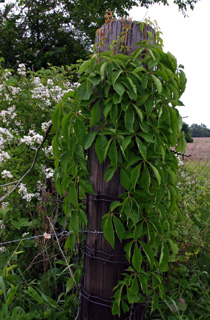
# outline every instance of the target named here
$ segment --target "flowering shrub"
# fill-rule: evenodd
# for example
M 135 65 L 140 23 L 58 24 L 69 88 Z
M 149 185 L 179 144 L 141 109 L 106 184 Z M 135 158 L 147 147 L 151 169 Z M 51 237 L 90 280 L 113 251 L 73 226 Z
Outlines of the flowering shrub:
M 48 129 L 51 127 L 51 114 L 55 106 L 63 97 L 66 93 L 74 89 L 78 84 L 71 79 L 78 66 L 62 68 L 50 67 L 46 70 L 42 69 L 36 73 L 26 69 L 25 64 L 19 64 L 17 71 L 7 70 L 0 67 L 0 242 L 8 241 L 42 234 L 46 232 L 53 232 L 47 220 L 48 215 L 57 231 L 65 224 L 65 220 L 60 209 L 60 201 L 54 188 L 54 168 L 53 151 L 51 143 L 52 134 Z M 4 282 L 9 294 L 11 287 L 14 288 L 12 299 L 16 296 L 14 305 L 7 303 L 6 292 L 3 298 L 0 284 L 0 319 L 12 318 L 16 306 L 23 307 L 22 311 L 18 311 L 16 319 L 24 319 L 26 308 L 27 319 L 47 319 L 47 315 L 43 315 L 47 307 L 41 310 L 38 306 L 32 307 L 37 304 L 36 299 L 30 298 L 23 291 L 33 284 L 41 288 L 44 294 L 52 295 L 56 285 L 47 280 L 48 269 L 60 271 L 58 267 L 52 268 L 52 261 L 44 266 L 36 261 L 47 252 L 49 260 L 58 254 L 55 249 L 40 239 L 33 241 L 27 241 L 0 246 L 0 280 Z M 13 279 L 8 275 L 5 281 L 3 278 L 12 264 L 12 270 L 18 265 L 18 271 L 13 273 Z M 62 277 L 66 277 L 65 271 Z M 44 275 L 45 280 L 40 275 Z M 57 294 L 61 293 L 57 289 Z M 47 130 L 49 134 L 45 135 Z M 52 315 L 51 311 L 47 312 Z
M 25 64 L 19 64 L 16 74 L 13 70 L 0 69 L 0 97 L 1 101 L 0 118 L 0 155 L 1 177 L 1 184 L 6 186 L 0 191 L 2 195 L 9 191 L 11 187 L 9 183 L 20 179 L 27 169 L 33 159 L 34 153 L 43 141 L 44 134 L 50 124 L 51 113 L 56 103 L 60 101 L 67 92 L 73 89 L 75 85 L 66 80 L 67 72 L 62 68 L 56 68 L 52 67 L 48 70 L 42 70 L 37 73 L 26 71 Z M 33 197 L 37 197 L 41 194 L 36 185 L 38 180 L 45 184 L 47 179 L 52 178 L 53 174 L 52 158 L 53 154 L 50 136 L 40 150 L 40 156 L 36 163 L 33 174 L 26 178 L 25 183 L 20 185 L 18 189 L 19 198 L 20 197 L 29 203 Z M 17 192 L 8 199 L 8 204 L 18 197 Z M 32 194 L 26 190 L 33 190 L 33 196 L 27 196 Z

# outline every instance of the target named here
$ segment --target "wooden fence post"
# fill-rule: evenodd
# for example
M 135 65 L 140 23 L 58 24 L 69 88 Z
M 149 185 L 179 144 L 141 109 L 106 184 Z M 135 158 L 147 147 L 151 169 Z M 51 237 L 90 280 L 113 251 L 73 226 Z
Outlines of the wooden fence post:
M 119 171 L 116 172 L 111 180 L 107 183 L 104 182 L 104 176 L 106 169 L 110 163 L 107 159 L 102 165 L 99 164 L 93 144 L 89 151 L 88 158 L 88 167 L 91 174 L 90 181 L 93 186 L 95 191 L 95 195 L 89 195 L 87 201 L 88 231 L 85 245 L 84 260 L 84 278 L 81 287 L 81 297 L 79 315 L 79 320 L 114 320 L 119 319 L 118 316 L 112 316 L 111 309 L 111 298 L 113 295 L 113 288 L 121 277 L 121 275 L 128 265 L 124 257 L 123 244 L 116 238 L 115 248 L 113 249 L 105 239 L 101 227 L 102 216 L 108 212 L 111 202 L 118 200 L 120 195 L 124 190 L 120 183 L 120 178 Z M 110 50 L 109 45 L 120 36 L 124 32 L 123 27 L 123 23 L 120 19 L 107 24 L 101 28 L 97 35 L 95 43 L 100 43 L 104 35 L 103 46 L 98 46 L 99 52 Z M 145 25 L 143 34 L 140 31 L 140 27 L 136 22 L 126 21 L 125 23 L 129 24 L 129 29 L 123 40 L 127 48 L 125 54 L 129 54 L 139 48 L 136 44 L 147 38 L 147 31 L 154 33 L 154 29 Z M 143 320 L 144 308 L 140 307 L 134 310 L 133 315 L 128 319 L 136 320 Z M 121 320 L 128 318 L 129 314 L 125 315 L 122 313 L 120 317 Z M 116 47 L 117 53 L 120 47 Z

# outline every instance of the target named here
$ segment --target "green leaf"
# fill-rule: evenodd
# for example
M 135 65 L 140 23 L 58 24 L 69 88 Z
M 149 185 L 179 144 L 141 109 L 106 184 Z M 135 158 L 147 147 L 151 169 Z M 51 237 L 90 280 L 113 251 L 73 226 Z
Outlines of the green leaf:
M 139 279 L 141 285 L 141 289 L 143 293 L 143 294 L 147 294 L 148 290 L 148 279 L 145 273 L 144 274 L 140 274 Z
M 177 146 L 176 148 L 176 152 L 181 152 L 183 154 L 186 150 L 187 146 L 187 142 L 186 141 L 184 132 L 183 131 L 180 135 L 179 141 Z
M 158 91 L 160 94 L 162 91 L 162 84 L 160 80 L 155 76 L 153 74 L 151 75 L 153 79 L 153 81 L 154 81 Z
M 91 85 L 87 79 L 86 81 L 81 84 L 77 89 L 76 94 L 77 92 L 77 96 L 79 100 L 89 100 L 90 97 L 92 92 L 92 83 Z
M 122 97 L 123 96 L 117 95 L 119 94 L 115 92 L 114 96 L 113 97 L 113 103 L 116 105 L 121 103 Z
M 139 248 L 137 244 L 138 243 L 135 243 L 133 256 L 132 257 L 132 264 L 136 271 L 139 272 L 140 272 L 142 261 L 142 256 Z
M 91 60 L 88 60 L 84 62 L 83 63 L 80 67 L 78 72 L 80 73 L 80 74 L 84 72 L 88 69 L 92 62 Z
M 133 108 L 134 107 L 141 122 L 143 121 L 143 116 L 142 112 L 137 106 L 133 104 Z
M 84 191 L 86 193 L 90 194 L 94 194 L 94 190 L 92 184 L 86 179 L 80 178 L 79 181 L 79 183 Z
M 113 225 L 112 221 L 110 216 L 108 216 L 105 221 L 104 221 L 102 225 L 104 233 L 104 235 L 105 239 L 109 242 L 113 249 L 114 249 L 115 241 L 115 237 Z
M 126 257 L 129 262 L 130 262 L 131 255 L 131 251 L 133 243 L 133 241 L 126 243 L 125 247 L 124 245 L 124 250 L 126 253 Z
M 125 87 L 120 83 L 115 83 L 113 87 L 116 92 L 117 92 L 119 96 L 122 96 L 123 95 L 125 91 Z
M 118 70 L 114 72 L 113 71 L 112 78 L 112 84 L 114 87 L 115 83 L 119 77 L 120 75 L 123 71 L 122 70 Z
M 105 77 L 105 73 L 107 66 L 108 63 L 105 61 L 104 61 L 101 66 L 100 70 L 101 80 L 103 81 Z
M 7 296 L 7 300 L 6 301 L 7 305 L 9 305 L 13 299 L 17 291 L 18 287 L 19 286 L 15 286 L 11 284 L 11 286 L 12 286 L 8 295 Z
M 105 104 L 103 111 L 103 114 L 105 118 L 106 119 L 113 105 L 113 101 L 110 101 L 106 103 Z
M 159 172 L 156 167 L 149 162 L 148 163 L 152 169 L 155 175 L 159 185 L 161 184 L 161 177 L 159 173 Z
M 135 190 L 136 184 L 138 180 L 140 175 L 141 165 L 140 163 L 139 165 L 138 165 L 134 168 L 132 169 L 131 174 L 131 185 L 134 190 Z
M 105 175 L 105 179 L 104 177 L 105 181 L 105 182 L 109 182 L 112 178 L 116 170 L 114 169 L 116 168 L 110 167 L 106 170 Z
M 127 297 L 128 301 L 130 304 L 137 303 L 139 300 L 139 290 L 138 283 L 136 277 L 135 277 L 133 278 L 132 278 L 131 282 L 131 286 L 127 286 Z
M 100 165 L 104 161 L 104 157 L 105 151 L 107 144 L 107 140 L 105 135 L 98 135 L 98 136 L 95 143 L 95 149 Z
M 113 317 L 114 315 L 118 315 L 120 318 L 120 311 L 121 313 L 120 305 L 119 305 L 115 303 L 116 304 L 113 304 L 112 309 L 112 313 Z
M 145 164 L 144 168 L 141 178 L 141 183 L 144 190 L 148 192 L 149 190 L 150 185 L 151 183 L 151 179 L 149 171 L 146 165 Z
M 132 72 L 133 74 L 141 72 L 147 72 L 147 70 L 142 66 L 138 66 L 140 67 L 136 67 Z
M 119 218 L 117 218 L 114 214 L 113 216 L 113 221 L 116 231 L 118 237 L 121 243 L 123 238 L 125 231 L 125 229 L 123 224 Z
M 128 171 L 122 168 L 121 167 L 120 174 L 120 181 L 123 187 L 127 190 L 131 189 L 130 188 L 130 175 L 129 177 Z
M 84 141 L 83 145 L 85 149 L 89 149 L 90 148 L 92 144 L 95 139 L 96 135 L 98 131 L 99 130 L 93 130 L 95 131 L 90 131 L 86 136 L 84 140 Z
M 100 100 L 98 100 L 93 106 L 91 110 L 91 113 L 90 126 L 94 126 L 96 124 L 100 123 L 101 119 L 101 113 Z
M 139 55 L 141 55 L 141 53 L 146 49 L 142 48 L 140 48 L 136 50 L 132 55 L 134 60 L 137 60 L 135 59 L 139 58 Z
M 153 293 L 152 304 L 151 313 L 157 309 L 158 305 L 158 297 L 156 293 Z
M 75 184 L 72 184 L 71 188 L 70 186 L 69 194 L 69 198 L 71 203 L 76 207 L 78 206 L 78 197 Z
M 134 230 L 133 235 L 134 241 L 136 241 L 140 238 L 142 237 L 143 233 L 143 223 L 138 223 L 140 224 L 137 224 Z
M 118 157 L 116 144 L 116 140 L 114 139 L 109 149 L 109 153 L 108 153 L 111 163 L 115 170 L 117 169 L 117 163 Z
M 149 118 L 151 114 L 154 104 L 154 99 L 152 98 L 150 99 L 148 99 L 145 104 L 146 114 L 147 118 Z
M 175 186 L 169 185 L 168 186 L 168 194 L 170 202 L 170 205 L 169 210 L 172 211 L 176 205 L 177 196 L 176 191 L 174 187 Z
M 80 209 L 79 208 L 78 215 L 78 216 L 80 219 L 85 225 L 86 226 L 88 222 L 87 216 L 84 210 Z
M 110 111 L 110 114 L 111 120 L 113 124 L 113 126 L 116 126 L 116 124 L 118 113 L 118 106 L 116 105 L 112 105 L 112 107 Z
M 177 255 L 179 250 L 178 246 L 172 239 L 168 239 L 170 246 L 174 255 Z
M 60 122 L 60 117 L 61 111 L 60 104 L 58 104 L 55 110 L 52 114 L 52 120 L 53 126 L 57 132 L 59 130 Z
M 132 136 L 128 136 L 123 140 L 122 145 L 122 149 L 124 153 L 127 147 L 130 143 L 132 138 Z
M 130 85 L 133 90 L 136 95 L 137 93 L 137 89 L 131 78 L 128 76 L 127 77 L 128 82 L 129 80 Z
M 154 253 L 151 247 L 147 244 L 143 242 L 141 242 L 142 247 L 149 263 L 152 267 L 154 263 Z
M 31 297 L 40 304 L 43 304 L 43 300 L 41 296 L 37 293 L 37 291 L 30 286 L 29 285 L 28 290 L 22 290 Z
M 147 94 L 143 93 L 145 94 L 141 94 L 138 96 L 138 100 L 136 102 L 137 107 L 144 105 L 147 101 L 150 95 L 151 94 Z
M 127 214 L 130 219 L 132 220 L 134 225 L 136 225 L 138 223 L 140 216 L 138 208 L 133 201 L 129 201 L 131 202 L 130 211 L 128 211 L 128 214 Z
M 127 303 L 123 300 L 121 300 L 121 302 L 122 308 L 124 313 L 127 313 L 130 309 Z
M 88 76 L 89 81 L 95 86 L 96 86 L 100 83 L 101 79 L 100 76 L 96 75 L 93 76 L 93 75 L 89 77 Z
M 147 158 L 147 148 L 143 143 L 141 140 L 136 137 L 136 141 L 139 151 L 145 161 Z
M 62 134 L 67 143 L 68 143 L 70 136 L 71 127 L 71 123 L 72 119 L 71 120 L 72 114 L 71 112 L 69 113 L 63 117 L 61 125 L 62 129 Z
M 77 214 L 75 211 L 73 212 L 72 213 L 70 221 L 70 230 L 71 230 L 75 233 L 73 234 L 78 234 L 79 232 L 79 219 Z
M 134 113 L 132 109 L 131 110 L 131 106 L 128 106 L 125 112 L 125 126 L 128 131 L 133 132 L 133 129 L 134 119 L 135 121 L 134 117 Z
M 5 300 L 6 301 L 7 296 L 5 283 L 2 276 L 0 276 L 0 287 L 3 292 Z
M 76 118 L 76 120 L 74 124 L 74 128 L 77 138 L 79 142 L 79 144 L 83 145 L 84 140 L 86 135 L 86 130 L 84 122 L 83 122 L 78 118 Z
M 160 271 L 162 271 L 163 272 L 168 270 L 168 263 L 170 255 L 169 254 L 169 250 L 167 245 L 166 242 L 162 241 L 161 252 L 160 256 L 159 265 Z
M 111 203 L 110 207 L 110 211 L 112 212 L 117 208 L 123 205 L 122 204 L 120 201 L 115 201 Z
M 154 139 L 152 133 L 151 132 L 147 133 L 141 132 L 143 133 L 138 134 L 147 142 L 150 143 L 154 143 Z

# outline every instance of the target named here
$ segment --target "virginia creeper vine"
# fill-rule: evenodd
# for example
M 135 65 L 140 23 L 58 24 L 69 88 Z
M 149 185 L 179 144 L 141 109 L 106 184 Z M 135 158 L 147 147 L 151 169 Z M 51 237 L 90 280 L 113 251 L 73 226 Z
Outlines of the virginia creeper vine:
M 112 178 L 115 171 L 120 169 L 120 182 L 126 191 L 121 196 L 121 201 L 116 201 L 111 204 L 110 210 L 103 218 L 102 225 L 105 237 L 114 249 L 115 243 L 115 232 L 121 242 L 126 238 L 125 255 L 130 264 L 123 278 L 114 289 L 114 295 L 112 313 L 120 315 L 122 311 L 127 312 L 130 305 L 147 301 L 151 304 L 151 312 L 158 308 L 158 299 L 164 299 L 164 289 L 162 284 L 163 274 L 168 269 L 168 265 L 175 261 L 178 248 L 173 238 L 173 226 L 175 219 L 175 215 L 179 214 L 178 203 L 179 197 L 177 186 L 178 161 L 171 149 L 175 147 L 177 152 L 184 152 L 186 145 L 184 136 L 181 132 L 182 120 L 176 107 L 183 105 L 180 98 L 185 89 L 186 80 L 182 65 L 178 66 L 175 57 L 170 53 L 164 53 L 161 46 L 157 42 L 153 45 L 145 41 L 139 44 L 139 49 L 129 56 L 108 51 L 100 54 L 95 54 L 88 60 L 84 62 L 80 69 L 80 85 L 75 91 L 68 93 L 58 105 L 52 117 L 55 134 L 53 142 L 56 168 L 55 178 L 57 191 L 64 199 L 64 212 L 69 221 L 69 227 L 75 234 L 67 241 L 72 249 L 81 224 L 87 224 L 84 201 L 85 193 L 94 193 L 93 186 L 88 182 L 87 157 L 87 151 L 94 143 L 96 153 L 100 164 L 109 157 L 110 165 L 106 171 L 105 178 L 106 183 Z

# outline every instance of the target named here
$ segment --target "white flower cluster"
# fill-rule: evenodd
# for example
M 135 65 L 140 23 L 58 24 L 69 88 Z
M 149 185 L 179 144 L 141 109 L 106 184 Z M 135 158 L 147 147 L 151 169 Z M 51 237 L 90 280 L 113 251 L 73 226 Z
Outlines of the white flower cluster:
M 0 166 L 5 160 L 10 159 L 10 157 L 8 153 L 4 151 L 0 151 Z
M 37 133 L 33 130 L 29 130 L 29 132 L 27 136 L 22 136 L 24 137 L 20 139 L 20 144 L 25 143 L 26 145 L 33 146 L 35 142 L 36 143 L 41 144 L 43 140 L 43 136 Z
M 22 234 L 22 237 L 24 237 L 30 233 L 28 232 L 26 232 Z
M 24 76 L 26 75 L 26 69 L 25 64 L 22 63 L 18 65 L 18 67 L 17 71 L 19 75 Z
M 28 191 L 25 184 L 21 183 L 19 186 L 18 192 L 22 197 L 22 199 L 27 200 L 25 201 L 29 202 L 33 199 L 32 198 L 39 196 L 39 193 L 28 193 Z
M 8 86 L 7 88 L 10 94 L 14 97 L 21 91 L 21 88 L 12 86 Z
M 0 248 L 0 253 L 4 253 L 6 250 L 7 249 L 3 246 L 1 247 Z
M 48 79 L 47 82 L 47 86 L 44 86 L 41 82 L 40 78 L 39 77 L 35 77 L 32 82 L 34 86 L 34 88 L 32 91 L 32 98 L 35 99 L 40 99 L 44 101 L 45 106 L 40 105 L 41 110 L 44 110 L 47 106 L 51 106 L 51 102 L 53 101 L 57 103 L 58 102 L 62 99 L 65 94 L 70 91 L 76 86 L 74 86 L 69 82 L 65 82 L 65 88 L 67 89 L 63 89 L 57 85 L 55 87 L 52 79 Z
M 4 92 L 5 88 L 6 87 L 2 84 L 0 84 L 0 96 L 2 96 L 2 92 Z
M 9 172 L 11 171 L 3 170 L 1 174 L 2 176 L 2 178 L 11 178 L 14 176 Z
M 2 79 L 8 80 L 9 78 L 12 74 L 9 70 L 8 72 L 8 69 L 5 69 L 4 73 L 5 72 L 3 76 L 2 75 Z
M 1 208 L 4 209 L 6 209 L 8 207 L 9 203 L 10 202 L 2 202 L 1 204 Z
M 2 122 L 5 123 L 10 122 L 11 118 L 12 120 L 18 115 L 13 111 L 15 110 L 15 106 L 11 106 L 13 107 L 10 107 L 6 110 L 2 110 L 0 113 L 0 118 L 2 118 Z
M 4 222 L 3 224 L 3 220 L 0 220 L 0 230 L 4 229 L 5 227 Z
M 67 90 L 69 89 L 65 90 L 63 89 L 58 86 L 53 87 L 55 88 L 50 89 L 51 96 L 53 100 L 57 103 L 61 100 L 66 93 L 72 89 Z
M 46 178 L 47 179 L 52 178 L 54 174 L 54 170 L 51 168 L 46 168 L 46 166 L 44 165 L 39 166 L 41 167 L 41 171 L 42 171 Z
M 9 203 L 10 202 L 2 202 L 1 204 L 1 208 L 4 209 L 8 207 Z
M 47 147 L 46 147 L 42 149 L 47 157 L 52 157 L 53 155 L 53 147 L 51 146 Z
M 3 150 L 5 148 L 5 144 L 9 142 L 13 139 L 13 135 L 10 133 L 8 129 L 0 127 L 0 150 Z
M 50 92 L 48 88 L 49 87 L 44 86 L 41 82 L 41 81 L 39 77 L 35 77 L 32 82 L 34 86 L 34 89 L 32 91 L 32 98 L 35 99 L 39 99 L 43 100 L 44 104 L 47 106 L 51 106 L 50 97 Z M 41 110 L 44 110 L 45 108 L 45 107 L 40 105 Z
M 46 131 L 48 127 L 49 127 L 52 122 L 51 120 L 48 122 L 43 122 L 41 125 L 42 130 L 45 131 Z

